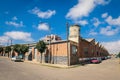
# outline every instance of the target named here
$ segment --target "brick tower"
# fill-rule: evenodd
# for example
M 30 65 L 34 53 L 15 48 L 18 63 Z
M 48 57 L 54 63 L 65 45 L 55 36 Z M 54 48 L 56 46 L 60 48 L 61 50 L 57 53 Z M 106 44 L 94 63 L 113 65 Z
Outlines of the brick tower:
M 80 31 L 80 26 L 78 25 L 72 25 L 74 26 L 70 26 L 69 31 L 69 40 L 79 43 Z

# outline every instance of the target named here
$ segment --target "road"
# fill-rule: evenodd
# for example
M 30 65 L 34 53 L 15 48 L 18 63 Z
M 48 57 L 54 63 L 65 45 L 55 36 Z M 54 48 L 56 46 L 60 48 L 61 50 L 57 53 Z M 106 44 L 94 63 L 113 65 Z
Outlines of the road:
M 120 64 L 119 64 L 117 59 L 113 58 L 113 59 L 106 60 L 99 64 L 89 64 L 84 66 L 80 66 L 73 68 L 66 69 L 60 68 L 56 68 L 45 66 L 43 66 L 39 64 L 34 64 L 22 62 L 14 62 L 9 60 L 8 58 L 0 57 L 0 80 L 120 80 Z

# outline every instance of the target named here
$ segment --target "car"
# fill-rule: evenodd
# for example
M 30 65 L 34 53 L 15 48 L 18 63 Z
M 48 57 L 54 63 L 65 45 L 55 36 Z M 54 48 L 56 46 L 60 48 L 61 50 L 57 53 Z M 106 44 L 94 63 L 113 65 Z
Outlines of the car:
M 101 57 L 99 57 L 96 59 L 100 61 L 98 62 L 102 62 L 102 61 Z
M 22 61 L 22 58 L 18 56 L 15 56 L 11 58 L 11 61 L 16 61 L 14 62 L 18 61 Z
M 108 59 L 111 59 L 111 56 L 107 56 Z
M 94 63 L 101 63 L 101 59 L 100 61 L 97 57 L 96 59 L 93 59 L 89 62 Z

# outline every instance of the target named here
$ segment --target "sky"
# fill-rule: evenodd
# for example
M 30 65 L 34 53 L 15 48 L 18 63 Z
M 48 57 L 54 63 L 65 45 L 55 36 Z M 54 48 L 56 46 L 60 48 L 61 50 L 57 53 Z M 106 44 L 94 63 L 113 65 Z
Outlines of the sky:
M 118 53 L 120 50 L 120 4 L 119 6 L 120 0 L 0 0 L 0 45 L 9 45 L 11 39 L 13 44 L 24 43 L 29 43 L 36 42 L 43 38 L 44 36 L 52 34 L 55 34 L 61 37 L 63 40 L 66 39 L 66 22 L 68 22 L 70 27 L 70 25 L 78 24 L 81 26 L 80 29 L 80 36 L 86 39 L 89 38 L 93 38 L 98 42 L 104 46 L 110 53 Z

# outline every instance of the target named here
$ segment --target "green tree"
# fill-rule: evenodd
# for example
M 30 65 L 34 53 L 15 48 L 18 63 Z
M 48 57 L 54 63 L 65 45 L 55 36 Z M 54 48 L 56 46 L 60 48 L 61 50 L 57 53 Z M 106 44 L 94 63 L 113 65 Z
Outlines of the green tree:
M 120 51 L 117 56 L 118 56 L 119 60 L 119 65 L 120 63 Z
M 13 50 L 19 54 L 17 55 L 22 54 L 23 58 L 24 58 L 26 52 L 28 52 L 29 48 L 29 47 L 25 45 L 21 45 L 17 44 L 13 46 Z
M 25 57 L 25 53 L 29 51 L 29 47 L 25 45 L 21 45 L 20 48 L 21 53 L 23 56 L 23 60 Z
M 17 44 L 16 44 L 14 45 L 13 46 L 13 51 L 17 52 L 18 54 L 19 55 L 21 51 L 20 52 L 21 48 L 21 45 Z
M 3 55 L 3 49 L 4 51 L 3 47 L 0 47 L 0 54 Z
M 9 56 L 11 49 L 11 48 L 12 47 L 9 46 L 5 47 L 5 53 L 8 53 L 8 58 L 10 55 Z
M 45 52 L 46 47 L 46 43 L 43 41 L 39 41 L 36 46 L 37 50 L 41 53 L 41 64 L 42 62 L 42 53 Z

